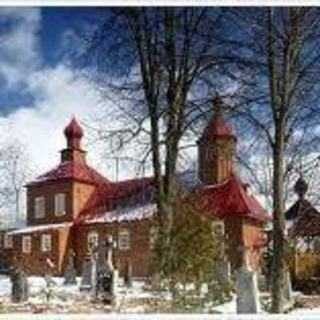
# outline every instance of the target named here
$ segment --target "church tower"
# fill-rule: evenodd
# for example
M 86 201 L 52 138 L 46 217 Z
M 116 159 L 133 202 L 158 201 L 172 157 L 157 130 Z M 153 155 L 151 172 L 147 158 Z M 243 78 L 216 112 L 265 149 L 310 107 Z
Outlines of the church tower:
M 67 147 L 61 151 L 61 162 L 71 161 L 81 163 L 85 163 L 86 161 L 86 151 L 82 150 L 81 145 L 81 140 L 83 136 L 83 131 L 81 127 L 75 118 L 73 117 L 71 121 L 65 129 L 64 132 L 67 142 Z
M 199 173 L 199 177 L 202 182 L 206 184 L 214 184 L 219 183 L 230 177 L 233 171 L 234 162 L 234 158 L 236 151 L 236 137 L 231 126 L 227 123 L 225 121 L 222 114 L 223 102 L 219 96 L 216 96 L 213 101 L 214 114 L 204 131 L 198 142 L 198 153 Z

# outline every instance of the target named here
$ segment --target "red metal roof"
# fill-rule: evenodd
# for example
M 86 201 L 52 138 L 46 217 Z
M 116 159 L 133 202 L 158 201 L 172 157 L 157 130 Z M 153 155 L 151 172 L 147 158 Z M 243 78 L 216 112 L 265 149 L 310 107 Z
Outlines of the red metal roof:
M 104 177 L 95 170 L 86 164 L 81 162 L 71 161 L 66 161 L 61 163 L 55 168 L 43 174 L 27 185 L 38 185 L 46 183 L 55 181 L 68 180 L 73 180 L 92 184 L 97 185 L 102 185 L 110 183 L 110 181 Z
M 199 189 L 195 191 L 197 209 L 207 215 L 224 219 L 225 218 L 234 217 L 238 216 L 251 218 L 255 220 L 262 221 L 270 220 L 270 217 L 254 196 L 249 194 L 246 190 L 248 185 L 244 184 L 239 177 L 232 175 L 231 178 L 220 184 L 210 185 L 200 187 Z

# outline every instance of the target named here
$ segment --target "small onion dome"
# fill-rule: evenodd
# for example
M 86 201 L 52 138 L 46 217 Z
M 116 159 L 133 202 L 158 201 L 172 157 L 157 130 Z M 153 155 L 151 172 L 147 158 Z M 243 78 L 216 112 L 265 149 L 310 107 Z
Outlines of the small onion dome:
M 299 198 L 304 198 L 305 195 L 308 190 L 308 185 L 306 181 L 300 176 L 296 183 L 295 182 L 294 189 L 295 193 L 297 194 Z
M 220 96 L 218 94 L 213 100 L 213 104 L 214 114 L 212 118 L 209 122 L 204 131 L 201 138 L 203 140 L 209 140 L 221 137 L 230 137 L 234 139 L 236 138 L 231 125 L 226 122 L 222 114 L 223 102 Z
M 70 139 L 74 138 L 81 139 L 83 135 L 83 131 L 81 127 L 75 118 L 74 116 L 71 121 L 68 125 L 64 130 L 64 135 L 65 133 L 66 138 Z

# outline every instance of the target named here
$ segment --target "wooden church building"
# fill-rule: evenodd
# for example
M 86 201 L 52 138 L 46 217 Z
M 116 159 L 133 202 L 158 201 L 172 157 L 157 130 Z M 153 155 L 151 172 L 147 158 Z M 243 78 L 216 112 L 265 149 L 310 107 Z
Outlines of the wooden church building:
M 90 244 L 105 241 L 109 234 L 113 236 L 115 251 L 115 263 L 122 275 L 130 264 L 134 277 L 145 277 L 150 275 L 150 264 L 156 233 L 155 224 L 156 206 L 153 200 L 154 187 L 152 178 L 135 179 L 116 182 L 110 180 L 99 173 L 87 163 L 86 152 L 82 147 L 83 130 L 74 117 L 64 130 L 67 145 L 61 152 L 61 161 L 57 166 L 27 184 L 27 227 L 7 232 L 1 236 L 0 242 L 2 259 L 6 259 L 9 264 L 20 263 L 29 274 L 44 274 L 49 262 L 54 274 L 61 275 L 66 267 L 67 258 L 71 251 L 75 253 L 76 266 L 79 273 L 88 254 Z M 214 102 L 215 112 L 198 142 L 199 164 L 197 173 L 180 173 L 177 179 L 183 188 L 197 199 L 198 207 L 203 215 L 221 226 L 227 246 L 229 260 L 233 269 L 239 268 L 245 257 L 251 268 L 255 269 L 259 268 L 261 252 L 265 240 L 263 227 L 269 217 L 257 200 L 249 191 L 249 186 L 242 182 L 236 171 L 235 161 L 237 138 L 231 126 L 225 121 L 221 112 L 222 101 L 217 97 Z

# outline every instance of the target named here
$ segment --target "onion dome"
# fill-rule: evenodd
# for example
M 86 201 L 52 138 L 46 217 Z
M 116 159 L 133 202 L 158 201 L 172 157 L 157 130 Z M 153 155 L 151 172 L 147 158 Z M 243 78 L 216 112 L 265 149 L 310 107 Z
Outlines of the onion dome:
M 221 137 L 230 137 L 235 139 L 236 138 L 231 125 L 226 122 L 223 117 L 222 112 L 223 101 L 219 95 L 218 95 L 214 98 L 213 103 L 214 111 L 214 115 L 209 123 L 205 129 L 201 138 L 205 140 L 209 140 Z
M 80 141 L 83 136 L 83 131 L 81 127 L 75 118 L 74 116 L 71 121 L 68 125 L 64 130 L 64 134 L 67 140 L 67 144 L 68 148 L 75 149 L 80 149 Z
M 308 185 L 306 181 L 304 180 L 302 176 L 301 175 L 295 184 L 294 187 L 295 194 L 296 193 L 300 199 L 303 199 L 305 195 L 308 190 Z
M 64 130 L 64 135 L 65 133 L 66 138 L 72 138 L 74 137 L 79 139 L 82 138 L 83 134 L 83 131 L 81 127 L 75 118 L 74 116 L 71 121 Z

